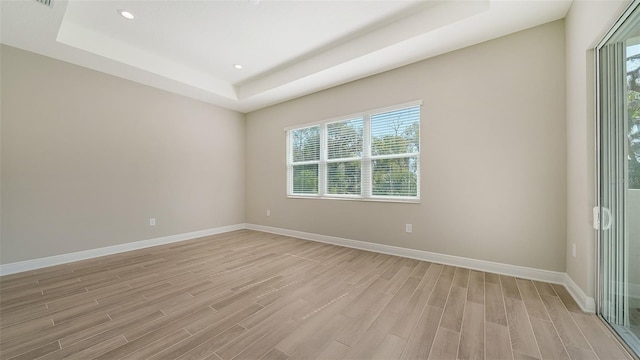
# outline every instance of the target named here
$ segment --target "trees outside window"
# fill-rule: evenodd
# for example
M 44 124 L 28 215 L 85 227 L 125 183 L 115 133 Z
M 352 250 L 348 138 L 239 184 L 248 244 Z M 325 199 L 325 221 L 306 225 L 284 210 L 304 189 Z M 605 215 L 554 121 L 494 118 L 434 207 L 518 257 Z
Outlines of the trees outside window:
M 628 146 L 629 151 L 628 158 L 628 176 L 630 189 L 640 189 L 640 45 L 627 46 L 627 73 L 628 119 L 629 123 Z

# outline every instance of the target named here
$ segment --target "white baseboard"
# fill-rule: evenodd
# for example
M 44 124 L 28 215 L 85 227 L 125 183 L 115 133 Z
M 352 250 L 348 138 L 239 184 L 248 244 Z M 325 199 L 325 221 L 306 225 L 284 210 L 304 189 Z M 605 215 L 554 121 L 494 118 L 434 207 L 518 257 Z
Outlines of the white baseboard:
M 114 254 L 155 246 L 187 240 L 194 239 L 200 237 L 214 235 L 247 228 L 245 224 L 237 224 L 226 226 L 168 236 L 128 243 L 121 244 L 100 248 L 59 255 L 49 257 L 4 264 L 0 264 L 0 275 L 7 275 L 57 265 L 83 260 Z
M 322 235 L 291 230 L 252 224 L 247 224 L 247 229 L 260 231 L 283 235 L 342 246 L 421 260 L 437 263 L 462 267 L 477 270 L 513 276 L 523 278 L 559 284 L 564 284 L 565 273 L 551 271 L 506 264 L 442 254 L 419 250 L 393 246 L 367 242 Z
M 563 284 L 567 290 L 572 296 L 576 302 L 584 312 L 595 313 L 595 302 L 594 298 L 587 296 L 584 292 L 573 280 L 569 275 L 565 273 L 565 280 Z
M 564 285 L 583 311 L 593 313 L 595 309 L 595 303 L 593 298 L 587 296 L 577 284 L 565 273 L 506 264 L 442 254 L 419 250 L 380 244 L 323 235 L 253 224 L 246 224 L 247 229 L 271 233 L 342 246 L 420 260 L 449 265 L 521 278 Z

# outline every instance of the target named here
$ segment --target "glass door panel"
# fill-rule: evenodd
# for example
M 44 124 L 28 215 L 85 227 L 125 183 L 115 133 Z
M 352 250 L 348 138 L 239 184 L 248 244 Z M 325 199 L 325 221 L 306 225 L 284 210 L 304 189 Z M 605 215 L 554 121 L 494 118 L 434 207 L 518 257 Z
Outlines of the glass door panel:
M 636 7 L 603 45 L 598 48 L 599 122 L 599 185 L 600 221 L 598 238 L 599 244 L 599 287 L 598 312 L 612 327 L 636 354 L 640 355 L 640 7 Z
M 627 221 L 628 279 L 629 329 L 635 337 L 636 345 L 640 336 L 640 35 L 626 41 L 627 83 L 627 92 L 628 100 L 627 107 L 628 113 L 627 136 L 628 140 L 627 159 L 628 166 L 627 177 Z M 638 354 L 638 346 L 634 346 Z

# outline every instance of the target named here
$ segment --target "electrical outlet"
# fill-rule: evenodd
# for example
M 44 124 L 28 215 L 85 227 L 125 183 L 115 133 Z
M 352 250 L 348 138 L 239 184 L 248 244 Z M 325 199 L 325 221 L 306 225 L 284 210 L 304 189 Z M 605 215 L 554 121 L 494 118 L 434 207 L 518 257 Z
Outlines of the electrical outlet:
M 156 224 L 156 219 L 154 218 L 150 218 L 149 221 L 149 226 L 155 226 Z
M 572 255 L 575 259 L 577 252 L 577 248 L 575 243 L 572 243 Z
M 406 229 L 405 227 L 406 233 L 412 233 L 412 224 L 406 224 Z
M 268 208 L 266 212 L 267 217 L 270 217 L 270 211 Z

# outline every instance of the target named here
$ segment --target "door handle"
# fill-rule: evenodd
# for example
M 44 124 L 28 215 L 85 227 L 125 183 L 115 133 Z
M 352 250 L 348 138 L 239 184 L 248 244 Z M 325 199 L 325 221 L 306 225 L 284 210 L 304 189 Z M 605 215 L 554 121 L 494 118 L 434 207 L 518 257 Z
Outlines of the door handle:
M 612 221 L 612 214 L 609 208 L 603 207 L 593 207 L 593 225 L 594 229 L 599 230 L 607 230 L 611 227 Z M 600 217 L 600 211 L 601 209 L 603 214 L 602 219 Z M 603 225 L 602 220 L 606 220 Z

